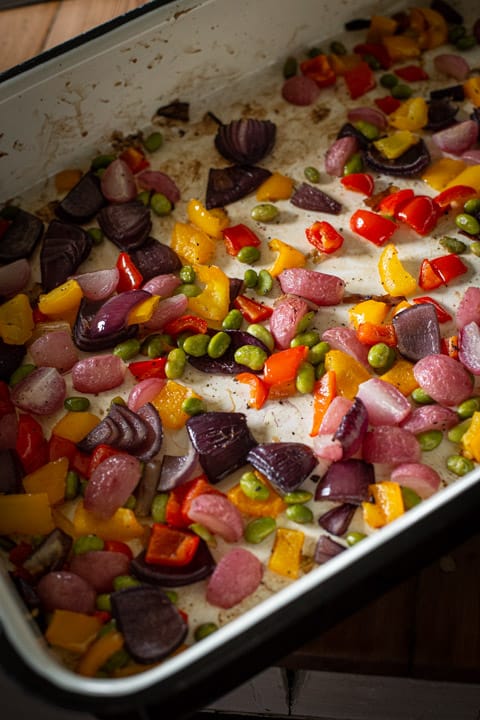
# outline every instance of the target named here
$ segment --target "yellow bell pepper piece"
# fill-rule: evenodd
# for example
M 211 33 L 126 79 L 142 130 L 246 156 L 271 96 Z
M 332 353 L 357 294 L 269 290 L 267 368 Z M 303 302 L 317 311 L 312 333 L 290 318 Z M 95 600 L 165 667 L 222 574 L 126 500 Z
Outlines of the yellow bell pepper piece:
M 253 517 L 276 517 L 285 510 L 287 506 L 280 495 L 273 489 L 266 479 L 260 473 L 256 472 L 255 473 L 262 483 L 268 487 L 269 493 L 269 497 L 264 501 L 255 500 L 248 497 L 241 488 L 240 484 L 236 484 L 227 492 L 227 496 L 232 503 L 237 507 L 240 512 Z
M 304 532 L 282 528 L 277 529 L 273 549 L 268 564 L 269 569 L 274 572 L 290 579 L 294 579 L 298 578 L 300 571 L 301 556 L 304 540 Z
M 52 516 L 56 527 L 57 527 L 71 537 L 76 538 L 77 534 L 73 523 L 66 515 L 66 514 L 62 511 L 66 509 L 64 504 L 58 508 L 56 507 L 52 507 Z
M 378 325 L 384 321 L 389 311 L 389 306 L 383 302 L 372 300 L 367 300 L 359 303 L 349 310 L 349 314 L 350 322 L 356 330 L 361 323 L 369 322 Z
M 328 60 L 330 65 L 336 76 L 343 76 L 348 71 L 358 66 L 362 60 L 361 56 L 355 53 L 348 53 L 344 55 L 338 55 L 331 53 L 333 54 L 328 55 Z
M 229 220 L 227 213 L 223 209 L 217 208 L 207 210 L 199 200 L 195 199 L 191 199 L 187 206 L 187 213 L 190 223 L 210 236 L 216 239 L 222 239 L 222 230 L 228 226 Z
M 40 295 L 38 305 L 40 311 L 44 314 L 50 317 L 58 318 L 77 310 L 83 296 L 83 292 L 78 282 L 74 279 L 70 279 L 61 285 L 55 288 L 48 293 Z
M 404 512 L 403 498 L 400 485 L 398 483 L 390 481 L 384 481 L 370 485 L 369 490 L 376 504 L 381 510 L 385 519 L 386 524 L 401 516 Z
M 290 178 L 277 172 L 274 172 L 259 186 L 256 192 L 256 199 L 260 202 L 271 201 L 275 201 L 283 199 L 287 199 L 291 196 L 293 187 L 293 180 Z
M 164 426 L 170 429 L 179 429 L 183 427 L 190 416 L 182 410 L 182 405 L 185 400 L 189 398 L 201 398 L 193 390 L 183 385 L 172 380 L 167 380 L 164 386 L 156 396 L 151 401 L 158 411 Z
M 215 240 L 202 230 L 190 224 L 177 222 L 174 226 L 171 241 L 171 247 L 185 262 L 191 265 L 200 264 L 208 264 L 212 259 L 216 250 L 216 244 Z
M 381 42 L 384 37 L 394 35 L 398 26 L 398 22 L 392 18 L 380 15 L 373 15 L 371 18 L 370 25 L 367 32 L 367 42 L 372 43 L 376 43 Z
M 91 430 L 99 424 L 100 418 L 94 414 L 86 411 L 80 412 L 68 412 L 59 419 L 52 430 L 52 434 L 62 438 L 77 442 L 81 441 Z
M 420 48 L 416 40 L 406 35 L 398 35 L 386 36 L 382 38 L 382 43 L 387 50 L 389 55 L 393 62 L 416 58 L 420 56 L 421 52 Z
M 410 395 L 418 385 L 413 370 L 414 364 L 404 359 L 398 359 L 388 371 L 380 376 L 381 379 L 392 384 L 406 396 Z
M 364 522 L 373 528 L 379 528 L 383 527 L 386 523 L 384 514 L 379 506 L 372 502 L 362 502 L 362 506 L 363 516 Z
M 465 96 L 477 107 L 480 107 L 480 80 L 479 75 L 468 78 L 463 84 Z
M 463 171 L 447 184 L 447 188 L 462 184 L 474 188 L 477 193 L 480 193 L 480 165 L 472 165 L 466 167 Z
M 388 159 L 395 159 L 399 157 L 409 149 L 418 139 L 407 129 L 403 130 L 399 130 L 389 135 L 374 142 L 374 145 L 381 154 Z
M 220 323 L 228 313 L 230 298 L 230 284 L 229 279 L 222 269 L 214 265 L 207 266 L 203 265 L 195 265 L 196 278 L 199 283 L 204 285 L 203 291 L 195 297 L 189 298 L 188 305 L 191 311 L 195 314 L 209 321 Z
M 45 633 L 45 638 L 49 644 L 79 654 L 83 654 L 95 639 L 102 626 L 102 622 L 96 617 L 82 613 L 59 609 L 54 609 L 52 618 Z
M 82 502 L 79 502 L 75 510 L 73 521 L 74 531 L 77 537 L 81 535 L 95 534 L 104 539 L 127 541 L 136 538 L 143 538 L 145 531 L 144 527 L 139 523 L 133 511 L 126 508 L 119 508 L 109 519 L 100 519 L 85 509 Z
M 103 635 L 93 642 L 82 657 L 77 667 L 77 672 L 81 675 L 87 677 L 94 677 L 98 671 L 112 655 L 123 647 L 124 643 L 124 636 L 119 632 L 114 630 L 104 635 Z
M 54 526 L 48 494 L 47 493 L 0 495 L 0 535 L 9 535 L 15 533 L 30 535 L 45 535 L 51 532 Z
M 65 495 L 65 486 L 69 463 L 67 457 L 62 457 L 57 460 L 49 462 L 40 468 L 24 477 L 22 482 L 26 493 L 47 493 L 50 505 L 55 505 L 64 501 Z
M 445 157 L 437 160 L 430 164 L 430 165 L 422 175 L 422 179 L 431 187 L 437 191 L 441 191 L 463 171 L 468 166 L 463 161 L 452 158 Z
M 378 263 L 378 269 L 381 283 L 386 293 L 395 296 L 405 295 L 406 296 L 414 294 L 417 289 L 417 283 L 415 279 L 404 267 L 399 259 L 397 248 L 392 243 L 388 243 L 384 248 L 380 256 Z
M 399 130 L 417 131 L 424 127 L 428 121 L 428 106 L 423 97 L 414 97 L 406 100 L 401 104 L 399 108 L 388 116 L 388 123 Z
M 35 324 L 33 318 L 33 313 L 27 295 L 20 293 L 15 296 L 0 306 L 0 335 L 2 339 L 6 344 L 15 345 L 22 345 L 31 338 Z
M 412 304 L 405 300 L 402 300 L 393 307 L 392 312 L 392 317 L 394 316 L 403 310 L 408 308 L 412 306 Z
M 128 314 L 126 325 L 142 324 L 148 322 L 152 317 L 161 299 L 159 295 L 153 295 L 152 297 L 148 298 L 134 307 L 132 309 Z
M 336 382 L 337 394 L 353 400 L 357 394 L 359 385 L 370 378 L 371 376 L 367 369 L 357 360 L 343 351 L 334 349 L 327 352 L 325 359 L 325 371 L 334 371 L 336 376 Z
M 57 193 L 66 193 L 72 189 L 80 180 L 83 174 L 82 170 L 78 169 L 66 169 L 61 171 L 56 174 L 54 179 L 55 187 Z
M 416 41 L 421 49 L 433 49 L 447 42 L 448 32 L 447 23 L 441 14 L 429 7 L 419 7 L 411 8 L 409 17 L 410 31 L 416 35 Z
M 269 271 L 272 277 L 276 277 L 284 270 L 289 268 L 302 267 L 306 266 L 306 256 L 300 251 L 288 244 L 274 237 L 269 243 L 269 248 L 279 253 L 273 265 Z
M 462 437 L 461 443 L 464 455 L 468 458 L 480 463 L 480 412 L 475 412 L 472 417 L 472 419 L 469 427 Z

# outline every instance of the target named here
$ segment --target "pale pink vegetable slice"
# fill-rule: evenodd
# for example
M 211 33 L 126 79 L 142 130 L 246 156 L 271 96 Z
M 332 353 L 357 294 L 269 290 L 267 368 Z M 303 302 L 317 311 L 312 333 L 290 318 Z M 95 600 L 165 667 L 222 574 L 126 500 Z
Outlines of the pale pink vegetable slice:
M 116 203 L 124 203 L 132 201 L 137 197 L 137 189 L 134 176 L 127 163 L 120 158 L 116 158 L 108 166 L 105 170 L 101 178 L 101 190 L 103 195 L 109 202 Z
M 137 458 L 124 453 L 111 456 L 99 464 L 92 474 L 85 490 L 84 501 L 85 508 L 99 518 L 104 519 L 111 517 L 118 508 L 122 507 L 137 486 L 141 476 L 141 463 Z
M 93 301 L 99 301 L 107 298 L 114 293 L 117 287 L 119 279 L 119 270 L 115 267 L 86 273 L 74 276 L 80 286 L 86 298 Z
M 153 400 L 163 388 L 166 382 L 166 379 L 160 378 L 148 378 L 139 382 L 133 387 L 128 396 L 127 405 L 129 409 L 135 412 L 145 404 Z
M 368 462 L 395 465 L 407 462 L 418 462 L 421 457 L 421 453 L 419 444 L 414 434 L 400 427 L 388 426 L 377 426 L 367 432 L 364 439 L 363 446 L 363 459 Z
M 137 181 L 140 187 L 145 190 L 148 190 L 165 195 L 172 204 L 177 203 L 180 199 L 180 190 L 172 178 L 163 172 L 154 170 L 143 170 L 137 177 Z
M 86 581 L 99 593 L 106 593 L 112 591 L 113 587 L 113 581 L 117 576 L 129 574 L 130 564 L 130 560 L 128 556 L 121 552 L 116 552 L 104 550 L 99 550 L 95 551 L 90 551 L 74 556 L 70 563 L 70 571 L 81 577 Z
M 386 116 L 378 109 L 370 106 L 361 106 L 349 110 L 347 116 L 349 122 L 354 123 L 360 121 L 368 122 L 380 129 L 385 129 L 388 124 Z
M 474 146 L 477 141 L 479 129 L 477 123 L 472 120 L 467 120 L 437 132 L 432 135 L 432 141 L 444 152 L 456 155 L 460 155 Z
M 297 333 L 299 324 L 308 311 L 309 307 L 304 299 L 294 296 L 289 296 L 276 303 L 269 321 L 270 329 L 277 347 L 282 350 L 290 347 L 290 343 Z
M 29 261 L 24 257 L 0 268 L 0 296 L 7 297 L 21 292 L 29 283 L 31 275 L 31 269 Z
M 448 406 L 456 406 L 471 396 L 473 385 L 472 380 L 466 368 L 458 361 L 446 355 L 440 354 L 433 354 L 419 360 L 414 367 L 414 377 L 422 389 L 433 399 L 440 404 Z
M 159 295 L 163 297 L 171 296 L 174 291 L 181 283 L 180 277 L 170 273 L 155 276 L 142 285 L 142 289 L 154 295 Z
M 366 407 L 370 423 L 373 425 L 397 425 L 407 418 L 411 411 L 411 406 L 409 402 L 401 392 L 391 384 L 378 378 L 372 378 L 359 385 L 357 397 L 361 399 Z
M 368 347 L 360 342 L 354 329 L 349 327 L 341 326 L 326 329 L 322 336 L 322 340 L 328 343 L 332 349 L 340 350 L 353 357 L 365 367 L 369 368 L 368 357 Z
M 349 159 L 358 151 L 358 142 L 356 138 L 352 136 L 345 136 L 334 141 L 327 151 L 325 157 L 325 168 L 327 173 L 332 176 L 341 177 L 344 173 L 344 168 Z
M 461 329 L 459 335 L 459 360 L 464 366 L 468 370 L 475 375 L 480 375 L 480 327 L 474 320 Z
M 46 611 L 52 611 L 56 609 L 69 610 L 73 612 L 86 613 L 91 613 L 95 608 L 96 593 L 92 586 L 84 579 L 72 572 L 64 571 L 54 571 L 48 573 L 42 577 L 37 586 L 36 589 L 42 605 Z
M 48 415 L 57 411 L 61 408 L 66 396 L 66 386 L 65 381 L 56 368 L 47 367 L 39 367 L 14 386 L 11 392 L 11 398 L 16 407 L 25 411 L 40 415 Z
M 463 81 L 468 75 L 470 71 L 470 67 L 467 61 L 462 55 L 450 53 L 444 53 L 437 55 L 434 59 L 434 67 L 440 72 L 459 81 Z
M 294 105 L 301 106 L 308 106 L 314 103 L 317 99 L 320 93 L 320 89 L 313 79 L 299 75 L 286 79 L 282 87 L 282 97 L 288 102 Z
M 341 396 L 336 396 L 331 402 L 327 409 L 320 425 L 319 434 L 332 434 L 336 432 L 344 416 L 350 409 L 353 403 L 351 399 Z
M 114 355 L 99 355 L 82 359 L 75 364 L 72 369 L 72 379 L 74 389 L 80 392 L 91 393 L 97 393 L 117 387 L 123 383 L 126 371 L 126 365 L 120 358 Z
M 423 463 L 406 463 L 398 466 L 391 472 L 391 480 L 405 487 L 411 488 L 423 499 L 428 498 L 437 491 L 441 483 L 440 475 L 430 466 Z
M 62 330 L 50 332 L 40 336 L 31 344 L 29 349 L 34 364 L 38 366 L 44 366 L 53 367 L 62 373 L 66 372 L 72 368 L 79 356 L 78 350 L 74 344 L 70 333 Z
M 480 324 L 480 288 L 475 286 L 470 286 L 465 292 L 458 306 L 455 317 L 457 328 L 461 329 L 473 321 Z
M 188 513 L 189 517 L 193 522 L 199 523 L 204 526 L 212 533 L 218 535 L 228 542 L 236 542 L 240 540 L 243 535 L 243 521 L 240 513 L 227 497 L 211 493 L 207 493 L 198 496 L 192 500 Z
M 331 306 L 339 304 L 343 298 L 345 286 L 345 282 L 338 276 L 302 268 L 290 268 L 281 272 L 278 277 L 283 292 L 300 296 L 320 306 Z
M 180 294 L 165 298 L 159 302 L 150 320 L 144 324 L 145 329 L 149 330 L 161 330 L 167 323 L 180 317 L 185 311 L 188 305 L 188 299 L 182 292 Z
M 420 407 L 414 409 L 409 417 L 402 423 L 402 427 L 416 434 L 431 430 L 439 430 L 443 431 L 449 429 L 458 423 L 458 416 L 456 412 L 444 406 L 435 404 L 436 405 L 428 405 Z
M 231 608 L 253 593 L 259 586 L 263 576 L 263 566 L 259 559 L 250 551 L 240 548 L 234 548 L 221 558 L 208 582 L 206 596 L 208 602 L 212 605 L 226 609 Z
M 323 461 L 334 462 L 342 459 L 343 455 L 343 449 L 340 441 L 333 438 L 332 434 L 320 434 L 313 438 L 313 450 L 317 458 Z

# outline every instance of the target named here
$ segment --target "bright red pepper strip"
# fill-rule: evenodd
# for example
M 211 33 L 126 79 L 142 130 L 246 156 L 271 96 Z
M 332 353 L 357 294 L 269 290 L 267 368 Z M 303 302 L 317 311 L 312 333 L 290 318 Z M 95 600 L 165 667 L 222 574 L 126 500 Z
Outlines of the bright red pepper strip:
M 239 383 L 250 385 L 250 397 L 248 403 L 251 408 L 259 410 L 263 406 L 268 396 L 268 386 L 256 375 L 254 373 L 244 372 L 235 376 L 235 378 Z
M 273 311 L 271 307 L 262 304 L 244 295 L 240 294 L 235 299 L 233 303 L 234 307 L 239 310 L 246 321 L 250 323 L 257 323 L 267 319 L 272 315 Z
M 451 187 L 444 190 L 435 197 L 433 199 L 436 205 L 443 210 L 449 207 L 453 203 L 463 203 L 468 198 L 476 194 L 476 190 L 470 186 L 462 185 L 457 185 L 452 187 Z
M 296 347 L 286 349 L 275 353 L 269 356 L 266 361 L 264 367 L 264 375 L 263 380 L 268 386 L 286 383 L 296 378 L 297 372 L 300 365 L 305 360 L 308 353 L 308 347 L 301 345 Z
M 429 291 L 440 287 L 443 283 L 442 279 L 430 262 L 426 257 L 422 262 L 419 273 L 418 285 L 424 290 Z
M 436 226 L 439 216 L 439 211 L 437 206 L 431 197 L 423 195 L 417 195 L 410 201 L 399 209 L 397 215 L 398 219 L 404 222 L 418 234 L 422 236 L 429 234 Z
M 431 264 L 435 271 L 445 284 L 465 273 L 468 271 L 468 267 L 463 262 L 455 253 L 450 254 L 438 257 L 431 260 Z
M 357 209 L 351 217 L 350 222 L 350 226 L 351 230 L 367 240 L 378 246 L 382 246 L 393 234 L 398 226 L 391 220 L 371 211 L 362 209 Z
M 372 89 L 376 86 L 375 76 L 371 68 L 367 63 L 362 61 L 358 65 L 344 73 L 344 77 L 351 99 L 356 99 Z
M 159 378 L 161 379 L 166 378 L 165 369 L 167 361 L 167 357 L 153 358 L 152 360 L 140 361 L 129 363 L 128 368 L 135 378 L 139 381 L 152 378 Z
M 434 306 L 436 312 L 437 318 L 439 323 L 443 323 L 452 320 L 452 317 L 437 301 L 430 297 L 426 296 L 423 296 L 412 299 L 415 304 L 430 304 Z
M 412 82 L 430 79 L 428 73 L 421 67 L 417 65 L 409 65 L 407 66 L 401 67 L 394 70 L 394 73 L 403 80 L 407 82 Z
M 52 434 L 48 442 L 48 461 L 54 461 L 66 456 L 69 462 L 69 469 L 77 472 L 84 477 L 88 474 L 88 469 L 90 462 L 90 456 L 77 449 L 76 443 L 68 439 Z
M 327 56 L 323 54 L 320 54 L 312 58 L 306 60 L 300 63 L 300 70 L 303 75 L 315 81 L 316 84 L 321 88 L 328 87 L 336 83 L 336 75 L 330 64 Z
M 398 109 L 401 104 L 401 100 L 397 99 L 390 95 L 382 97 L 373 99 L 378 108 L 387 115 L 389 115 Z
M 305 233 L 307 240 L 319 251 L 327 254 L 331 254 L 340 248 L 344 241 L 343 237 L 328 221 L 315 221 L 310 227 L 306 228 Z
M 168 525 L 177 528 L 188 528 L 192 521 L 188 514 L 193 500 L 196 497 L 203 494 L 221 494 L 208 480 L 203 474 L 180 485 L 172 490 L 169 495 L 166 507 L 166 515 L 165 519 Z
M 192 561 L 199 545 L 200 537 L 193 533 L 171 528 L 166 525 L 155 523 L 152 526 L 151 533 L 145 555 L 145 559 L 147 563 L 157 564 L 166 566 L 175 567 L 185 566 Z
M 367 173 L 351 173 L 341 178 L 341 184 L 347 189 L 352 191 L 361 193 L 369 197 L 373 194 L 374 186 L 374 181 L 372 176 Z
M 176 336 L 184 332 L 191 332 L 197 334 L 205 334 L 208 329 L 208 325 L 205 319 L 192 315 L 184 315 L 169 322 L 164 326 L 163 331 L 168 334 Z
M 225 228 L 222 232 L 225 243 L 227 253 L 232 256 L 236 256 L 242 247 L 249 246 L 258 247 L 261 243 L 260 239 L 257 236 L 252 230 L 242 223 Z
M 106 540 L 104 543 L 104 550 L 112 552 L 117 552 L 126 555 L 129 559 L 133 559 L 133 553 L 130 547 L 125 543 L 121 541 L 115 540 Z
M 133 147 L 128 147 L 121 153 L 119 157 L 128 165 L 133 174 L 136 174 L 150 166 L 150 162 L 145 156 L 142 151 L 137 148 Z
M 117 287 L 117 291 L 119 293 L 140 288 L 143 283 L 143 277 L 131 258 L 127 252 L 120 252 L 117 259 L 116 266 L 119 273 L 119 281 Z
M 21 413 L 18 419 L 18 424 L 16 444 L 15 448 L 24 469 L 27 474 L 33 472 L 44 465 L 48 462 L 48 445 L 43 433 L 42 427 L 34 418 L 27 414 Z
M 330 370 L 325 372 L 319 381 L 315 385 L 313 396 L 313 413 L 312 428 L 310 434 L 311 437 L 318 435 L 323 418 L 330 404 L 336 395 L 336 375 L 334 371 Z
M 413 189 L 407 188 L 392 193 L 382 199 L 378 204 L 377 211 L 393 219 L 398 219 L 398 213 L 401 208 L 411 200 L 413 199 L 414 195 Z

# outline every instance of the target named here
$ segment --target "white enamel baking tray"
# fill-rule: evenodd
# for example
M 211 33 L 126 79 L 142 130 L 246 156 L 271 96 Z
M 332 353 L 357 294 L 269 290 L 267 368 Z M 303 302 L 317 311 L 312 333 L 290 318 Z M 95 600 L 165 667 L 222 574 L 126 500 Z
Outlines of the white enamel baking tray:
M 280 117 L 277 147 L 267 168 L 287 170 L 299 180 L 306 164 L 321 165 L 326 143 L 335 136 L 339 113 L 345 112 L 347 96 L 341 92 L 321 98 L 318 104 L 331 110 L 331 120 L 313 129 L 307 122 L 311 109 L 286 107 L 279 97 L 284 59 L 339 35 L 348 19 L 399 9 L 395 4 L 321 0 L 185 0 L 152 3 L 0 76 L 0 203 L 26 195 L 38 201 L 51 197 L 51 176 L 66 167 L 83 167 L 89 159 L 109 147 L 113 130 L 127 135 L 149 128 L 157 108 L 178 98 L 190 103 L 192 138 L 196 154 L 202 150 L 202 121 L 208 110 L 226 120 L 237 117 L 247 102 L 260 117 L 264 105 Z M 142 674 L 115 680 L 81 678 L 56 661 L 23 607 L 3 567 L 0 576 L 1 659 L 7 671 L 12 671 L 33 689 L 71 707 L 117 712 L 136 706 L 158 704 L 167 715 L 176 718 L 218 696 L 281 657 L 324 628 L 341 613 L 355 608 L 367 589 L 405 571 L 404 558 L 410 570 L 435 547 L 437 552 L 470 531 L 480 504 L 479 467 L 366 540 L 263 600 L 197 645 Z M 332 258 L 324 270 L 350 277 L 350 292 L 382 292 L 372 277 L 374 250 L 347 238 L 348 258 Z M 286 420 L 297 430 L 302 424 L 302 407 L 294 404 L 281 417 L 267 410 L 252 420 L 254 433 L 260 439 L 275 436 L 275 427 Z M 291 209 L 285 210 L 274 234 L 293 244 L 301 245 Z M 425 254 L 424 239 L 415 245 L 404 242 L 407 265 Z M 203 192 L 205 175 L 199 179 L 188 177 L 189 197 Z M 167 150 L 166 162 L 180 174 L 190 169 Z M 464 285 L 445 298 L 446 306 L 454 309 Z M 246 204 L 232 205 L 232 219 L 245 217 Z M 343 320 L 334 309 L 323 320 L 326 326 Z M 479 283 L 473 266 L 464 284 Z M 335 194 L 351 211 L 352 199 Z M 462 10 L 473 15 L 472 3 L 465 2 Z M 310 225 L 308 212 L 302 217 L 302 226 Z M 214 402 L 223 396 L 220 384 Z

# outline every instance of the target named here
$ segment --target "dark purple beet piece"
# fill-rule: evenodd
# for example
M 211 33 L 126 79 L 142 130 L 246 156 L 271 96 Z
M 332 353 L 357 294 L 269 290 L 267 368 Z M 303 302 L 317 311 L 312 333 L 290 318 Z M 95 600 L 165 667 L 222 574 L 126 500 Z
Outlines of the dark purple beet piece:
M 178 99 L 166 105 L 161 107 L 156 111 L 156 115 L 170 119 L 185 122 L 189 121 L 189 102 L 183 102 Z
M 323 535 L 318 538 L 314 553 L 314 561 L 319 565 L 324 563 L 333 557 L 343 552 L 346 548 L 342 545 L 333 540 L 327 536 Z
M 464 89 L 462 84 L 446 87 L 435 90 L 430 91 L 430 99 L 434 100 L 441 99 L 449 99 L 455 101 L 462 102 L 465 98 Z
M 274 145 L 276 136 L 276 125 L 268 120 L 260 120 L 252 118 L 241 118 L 219 127 L 214 142 L 219 153 L 226 159 L 234 163 L 254 165 L 270 153 Z
M 36 579 L 48 572 L 62 569 L 72 546 L 72 538 L 57 527 L 41 542 L 23 564 L 23 567 Z
M 158 275 L 174 273 L 181 269 L 182 263 L 179 257 L 171 248 L 152 237 L 148 237 L 146 241 L 141 246 L 130 251 L 130 256 L 136 266 L 140 272 L 145 282 Z
M 231 339 L 231 343 L 229 347 L 222 357 L 214 359 L 207 356 L 197 357 L 189 356 L 188 361 L 195 369 L 208 374 L 222 374 L 235 375 L 244 372 L 256 372 L 236 362 L 234 358 L 235 351 L 240 347 L 248 344 L 257 346 L 268 352 L 268 348 L 258 339 L 246 332 L 242 331 L 226 331 Z
M 175 650 L 183 641 L 189 628 L 175 606 L 160 588 L 145 585 L 141 586 L 128 588 L 111 594 L 112 613 L 125 640 L 125 645 L 128 652 L 136 662 L 147 664 L 157 662 Z
M 337 139 L 344 137 L 353 137 L 358 141 L 358 146 L 363 149 L 367 147 L 370 142 L 366 136 L 362 133 L 351 123 L 346 122 L 340 129 L 337 135 Z
M 342 536 L 348 529 L 356 509 L 356 505 L 347 504 L 343 504 L 324 513 L 318 520 L 319 525 L 333 535 L 338 536 Z
M 428 104 L 428 124 L 424 127 L 432 132 L 435 132 L 450 126 L 455 123 L 455 117 L 458 112 L 458 107 L 453 105 L 446 99 L 433 99 Z
M 92 337 L 91 332 L 92 323 L 105 301 L 94 302 L 83 298 L 80 305 L 73 331 L 73 338 L 76 346 L 81 350 L 87 352 L 99 352 L 103 350 L 112 348 L 124 341 L 132 338 L 136 336 L 138 332 L 138 324 L 130 325 L 110 333 L 105 333 L 97 337 Z
M 250 450 L 255 447 L 256 442 L 249 430 L 245 415 L 241 413 L 223 412 L 207 412 L 192 417 L 187 421 L 186 426 L 189 437 L 195 449 L 199 454 L 200 463 L 211 482 L 215 483 L 247 462 L 247 456 Z
M 271 483 L 285 493 L 298 489 L 317 465 L 317 461 L 311 448 L 301 443 L 285 442 L 275 442 L 259 444 L 248 453 L 247 460 L 254 468 L 266 476 Z
M 0 339 L 0 380 L 8 382 L 14 371 L 21 365 L 26 352 L 26 347 L 23 345 L 11 345 L 4 343 L 4 341 Z
M 106 206 L 98 213 L 98 222 L 105 235 L 122 250 L 129 252 L 143 245 L 150 233 L 152 225 L 150 210 L 141 203 L 137 201 L 133 202 Z
M 369 485 L 375 482 L 373 465 L 360 459 L 349 459 L 333 462 L 315 489 L 315 501 L 325 500 L 353 504 L 358 504 L 369 499 Z
M 369 423 L 367 411 L 364 404 L 359 398 L 355 398 L 352 405 L 345 415 L 334 435 L 334 439 L 339 440 L 343 449 L 342 459 L 346 460 L 354 455 L 360 448 Z
M 394 316 L 392 321 L 397 337 L 397 347 L 399 352 L 408 359 L 416 361 L 431 354 L 439 354 L 441 350 L 441 339 L 439 325 L 436 312 L 434 306 L 429 303 L 419 303 L 412 306 Z
M 332 197 L 318 188 L 307 183 L 303 182 L 295 191 L 290 200 L 293 205 L 302 209 L 338 215 L 341 211 L 342 207 L 340 203 Z
M 149 402 L 138 409 L 137 415 L 143 422 L 146 427 L 146 437 L 144 442 L 137 448 L 133 454 L 144 463 L 154 457 L 159 451 L 162 445 L 163 439 L 163 428 L 160 416 L 154 405 Z
M 229 300 L 230 304 L 229 309 L 233 309 L 233 303 L 235 299 L 240 293 L 243 287 L 243 280 L 239 278 L 229 278 Z
M 56 213 L 59 218 L 66 221 L 82 224 L 86 222 L 95 216 L 99 212 L 106 202 L 100 188 L 100 182 L 97 176 L 91 172 L 87 172 L 59 203 L 56 209 Z
M 0 262 L 7 263 L 20 259 L 29 257 L 42 236 L 43 230 L 43 223 L 39 218 L 30 213 L 19 208 L 12 211 L 12 218 L 9 226 L 0 239 Z
M 41 280 L 44 291 L 48 292 L 65 282 L 88 256 L 93 244 L 92 238 L 84 229 L 79 226 L 57 220 L 53 220 L 49 225 L 44 237 L 40 254 Z
M 197 550 L 191 562 L 183 566 L 164 566 L 145 562 L 145 551 L 143 551 L 131 561 L 131 572 L 138 578 L 143 581 L 167 587 L 179 587 L 192 584 L 206 578 L 211 575 L 215 567 L 215 562 L 205 541 L 201 540 Z
M 371 143 L 363 152 L 364 161 L 370 168 L 376 171 L 390 176 L 409 177 L 415 177 L 425 170 L 430 163 L 430 154 L 422 138 L 398 158 L 391 160 L 385 158 Z
M 260 167 L 251 165 L 234 165 L 220 169 L 212 168 L 209 171 L 206 195 L 206 208 L 209 209 L 223 207 L 240 199 L 253 192 L 271 175 L 270 171 Z
M 14 449 L 4 449 L 0 451 L 0 494 L 13 494 L 23 492 L 22 479 L 25 474 L 19 457 L 17 453 Z
M 464 19 L 462 15 L 448 3 L 443 0 L 431 0 L 430 7 L 441 15 L 442 15 L 445 20 L 448 24 L 455 25 L 464 25 Z

